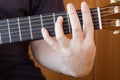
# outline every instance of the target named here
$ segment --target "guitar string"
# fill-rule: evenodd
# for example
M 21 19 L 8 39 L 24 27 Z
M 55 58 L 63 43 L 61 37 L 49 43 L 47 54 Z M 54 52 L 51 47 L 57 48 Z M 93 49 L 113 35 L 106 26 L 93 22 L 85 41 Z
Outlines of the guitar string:
M 117 6 L 108 6 L 106 7 L 101 7 L 100 10 L 106 10 L 108 8 L 112 8 Z M 119 5 L 118 7 L 120 7 Z
M 23 23 L 28 23 L 28 18 L 26 18 L 24 20 L 22 19 L 24 22 L 21 21 L 21 18 L 20 20 L 22 25 Z M 10 24 L 12 26 L 12 25 L 15 25 L 19 23 L 12 23 L 12 22 L 14 22 L 14 20 L 10 21 L 12 24 Z M 45 22 L 46 20 L 53 20 L 53 18 L 49 18 L 49 19 L 44 19 Z M 96 18 L 97 17 L 98 18 L 98 16 L 93 16 L 93 18 Z M 2 27 L 7 25 L 0 25 L 0 27 Z M 79 15 L 79 12 L 78 15 L 79 17 L 83 17 L 81 15 Z M 37 19 L 38 17 L 34 17 L 33 19 Z M 63 15 L 65 19 L 66 18 L 66 15 Z M 24 21 L 24 20 L 27 19 L 27 22 Z M 34 21 L 34 22 L 37 22 L 37 20 Z M 4 22 L 7 22 L 7 21 L 4 21 Z M 40 20 L 38 20 L 40 22 Z M 97 15 L 96 13 L 94 15 L 96 14 Z M 15 22 L 16 22 L 16 19 Z M 65 13 L 66 14 L 66 13 Z M 93 14 L 92 14 L 93 15 Z M 51 16 L 52 17 L 52 16 Z M 31 19 L 32 19 L 32 18 Z
M 105 21 L 108 22 L 109 21 L 110 22 L 111 21 L 115 21 L 117 19 L 103 19 L 102 22 L 104 25 Z M 22 26 L 22 28 L 20 29 L 29 28 L 29 26 Z M 52 25 L 55 23 L 51 22 L 49 23 L 45 24 L 47 25 Z M 35 25 L 31 25 L 34 26 L 41 26 L 41 24 L 37 24 Z M 68 21 L 69 20 L 65 20 L 64 23 L 65 24 L 66 23 L 67 25 Z M 7 29 L 1 29 L 0 31 L 9 30 Z M 10 28 L 11 30 L 15 29 L 19 29 L 17 28 Z M 50 28 L 52 28 L 50 26 L 49 27 L 45 27 L 49 29 Z M 98 20 L 93 20 L 93 22 L 97 21 Z M 81 24 L 83 24 L 82 21 Z M 32 30 L 34 30 L 33 28 Z M 103 21 L 104 21 L 104 22 L 103 23 Z M 16 25 L 17 27 L 17 24 Z
M 42 34 L 40 34 L 42 32 L 38 29 L 37 28 L 35 32 L 33 32 L 33 35 L 34 35 L 38 34 L 38 36 Z M 21 35 L 25 37 L 25 35 L 29 35 L 30 36 L 31 35 L 30 32 L 26 31 L 24 31 L 24 35 Z M 1 35 L 4 35 L 4 38 L 9 38 L 9 35 L 3 34 Z M 52 31 L 55 35 L 54 31 L 55 33 L 54 29 L 50 29 L 52 30 L 48 30 L 52 33 Z M 14 33 L 16 35 L 12 35 L 12 37 L 19 37 L 21 36 L 17 35 Z M 69 29 L 65 28 L 64 27 L 65 32 L 68 32 L 69 34 L 69 31 L 65 31 Z M 34 37 L 35 36 L 33 36 L 33 37 Z
M 37 36 L 37 38 L 41 38 L 42 36 L 40 33 L 40 31 L 37 31 L 33 33 L 33 37 Z M 29 37 L 29 39 L 31 39 L 30 36 L 31 35 L 29 31 L 28 33 L 24 33 L 24 35 L 22 35 L 22 37 Z M 21 37 L 19 35 L 12 35 L 13 38 L 14 37 L 18 37 L 16 38 Z M 9 36 L 8 35 L 4 35 L 4 39 L 7 38 L 8 40 Z M 51 32 L 51 35 L 53 31 L 53 36 L 55 34 L 54 31 L 54 30 L 49 31 Z M 66 33 L 67 32 L 69 35 L 69 31 L 67 31 L 63 32 Z M 14 39 L 12 38 L 12 43 Z M 67 30 L 69 29 L 65 29 L 63 30 Z M 33 39 L 35 39 L 34 37 Z M 105 27 L 106 27 L 106 26 L 105 25 Z
M 49 23 L 45 23 L 44 25 L 53 25 L 54 23 L 53 23 L 49 21 Z M 18 24 L 10 24 L 10 26 L 17 26 Z M 93 18 L 93 23 L 94 21 L 99 21 L 95 19 L 98 19 L 95 17 L 95 18 Z M 24 28 L 29 26 L 22 26 L 21 28 Z M 36 25 L 39 25 L 39 24 L 37 24 L 38 21 L 37 20 L 34 23 L 36 22 Z M 69 21 L 68 20 L 64 20 L 64 23 Z M 11 27 L 10 29 L 15 29 L 16 27 L 14 28 L 14 27 Z M 115 19 L 107 19 L 107 20 L 115 20 Z M 6 25 L 3 25 L 1 27 L 6 26 Z M 102 19 L 103 22 L 105 19 Z M 1 30 L 5 30 L 5 29 L 2 29 L 0 30 L 1 31 Z M 67 17 L 63 17 L 67 19 Z M 26 24 L 30 24 L 28 22 Z M 83 19 L 80 19 L 80 21 Z M 46 28 L 49 28 L 49 27 L 46 27 Z M 21 24 L 23 24 L 22 22 Z M 18 29 L 18 26 L 17 29 Z M 82 22 L 81 23 L 82 24 Z M 24 24 L 25 25 L 25 23 Z M 41 25 L 41 24 L 40 24 Z M 33 26 L 33 25 L 32 26 Z M 7 29 L 6 29 L 7 30 Z
M 60 14 L 61 16 L 66 16 L 67 13 L 62 13 L 64 14 Z M 38 16 L 36 17 L 31 17 L 31 19 L 33 19 L 40 18 Z M 24 21 L 26 18 L 28 21 L 28 17 L 26 17 L 22 19 L 19 19 Z M 47 19 L 44 19 L 44 21 L 47 20 L 51 20 L 51 18 Z M 3 21 L 0 22 L 1 24 L 5 22 L 6 22 L 6 18 L 5 21 L 1 22 Z M 14 21 L 14 19 L 11 21 L 9 22 L 16 21 L 16 17 Z M 112 12 L 111 14 L 112 10 L 111 12 L 109 11 L 110 14 L 109 15 L 113 14 Z M 79 15 L 79 11 L 78 14 L 81 18 L 82 16 L 83 15 Z M 91 14 L 94 15 L 98 13 L 96 13 Z M 51 15 L 50 15 L 49 17 L 54 17 Z M 106 15 L 102 14 L 101 17 L 104 15 L 104 16 Z M 43 18 L 46 17 L 48 16 L 43 16 Z M 109 12 L 106 12 L 106 14 L 107 13 Z M 57 14 L 56 15 L 57 17 Z M 93 15 L 93 17 L 94 17 L 94 16 Z M 52 19 L 53 19 L 54 18 L 52 18 Z M 59 15 L 59 14 L 58 14 L 58 15 Z M 107 14 L 107 15 L 108 15 L 108 14 Z
M 22 30 L 22 32 L 26 33 L 27 31 L 30 35 L 29 30 L 30 32 L 29 28 L 28 30 Z M 31 29 L 34 31 L 39 30 L 40 33 L 40 28 L 38 27 L 39 28 Z M 11 32 L 11 34 L 14 34 L 19 32 L 17 31 L 13 31 L 15 32 Z M 51 26 L 47 29 L 52 29 L 55 30 L 53 28 L 55 27 Z M 31 25 L 34 26 L 40 26 L 40 24 L 36 25 Z M 5 35 L 9 33 L 4 33 L 1 35 Z M 64 26 L 69 25 L 67 24 L 68 23 L 64 24 Z M 67 28 L 69 27 L 65 28 L 67 27 L 64 27 L 64 29 L 69 29 Z M 94 24 L 97 25 L 99 25 L 99 23 Z M 103 23 L 103 26 L 105 24 L 106 26 L 106 23 Z M 109 23 L 109 25 L 110 25 L 110 24 Z M 114 25 L 113 24 L 113 26 L 114 26 Z
M 23 19 L 20 19 L 21 23 L 21 24 L 28 23 L 28 18 L 25 19 L 27 19 L 26 23 L 24 18 L 23 23 L 21 20 Z M 10 21 L 11 24 L 9 25 L 15 25 L 19 23 L 13 23 L 11 23 L 15 21 L 16 22 L 17 19 L 15 20 Z M 53 18 L 48 18 L 50 19 L 44 19 L 44 21 L 49 20 L 53 20 Z M 40 23 L 40 20 L 36 20 L 31 22 L 35 22 L 39 21 Z M 40 19 L 38 17 L 34 17 L 34 19 Z M 93 16 L 92 18 L 99 17 L 97 16 Z M 0 25 L 0 27 L 5 26 L 7 25 Z M 77 16 L 81 17 L 83 16 L 79 15 Z M 5 24 L 7 21 L 4 21 Z M 64 18 L 66 18 L 65 16 Z M 92 15 L 93 15 L 93 14 L 92 13 Z M 94 15 L 95 15 L 95 14 L 94 13 Z M 96 15 L 97 15 L 97 14 L 96 13 Z M 52 17 L 52 16 L 51 15 L 51 17 Z
M 109 12 L 105 11 L 104 13 L 109 13 L 107 12 L 111 13 L 113 11 L 107 11 Z M 51 15 L 46 15 L 48 16 L 44 16 L 42 17 L 53 16 Z M 30 19 L 35 19 L 37 17 L 33 17 Z M 80 11 L 79 11 L 78 14 L 82 12 Z M 64 15 L 62 14 L 60 14 L 60 15 Z M 2 22 L 3 21 L 0 22 L 1 24 Z M 103 15 L 100 16 L 102 17 Z M 105 7 L 104 9 L 106 9 Z M 100 13 L 102 14 L 102 12 Z M 105 14 L 104 16 L 106 16 Z M 23 20 L 25 20 L 24 18 Z M 110 6 L 110 8 L 111 8 L 111 7 Z M 65 14 L 66 14 L 66 13 L 65 12 Z M 93 14 L 94 14 L 94 13 L 93 12 Z M 5 20 L 5 22 L 6 22 L 6 21 Z M 58 15 L 59 15 L 59 14 L 58 14 Z
M 65 16 L 63 15 L 67 13 L 60 12 L 57 14 L 56 12 L 56 16 L 58 15 L 60 15 L 63 16 L 61 15 Z M 52 17 L 54 15 L 47 15 L 45 16 L 41 16 L 44 17 Z M 97 9 L 96 7 L 95 9 L 91 9 L 91 11 L 96 11 Z M 24 18 L 20 19 L 22 20 L 29 19 L 26 17 Z M 107 13 L 111 12 L 110 11 L 105 11 L 106 14 Z M 99 10 L 107 9 L 107 8 L 103 8 Z M 35 17 L 31 17 L 31 19 L 37 18 Z M 78 14 L 82 12 L 80 11 L 78 11 Z M 113 8 L 114 7 L 110 7 L 108 8 Z M 101 13 L 101 14 L 104 13 L 105 12 L 102 12 Z M 1 24 L 2 22 L 2 21 L 0 21 Z M 6 21 L 3 21 L 3 23 L 4 22 Z M 112 11 L 114 10 L 110 10 Z M 59 14 L 59 13 L 60 13 L 61 14 Z M 62 15 L 62 13 L 63 13 L 63 14 Z M 94 14 L 94 13 L 93 12 L 93 14 Z M 95 14 L 96 14 L 96 13 L 95 12 Z M 81 16 L 82 16 L 82 15 L 81 14 Z
M 40 33 L 40 31 L 39 31 L 35 33 Z M 31 34 L 29 32 L 26 34 Z M 36 28 L 37 31 L 39 28 Z M 96 24 L 94 25 L 99 25 L 97 24 Z M 53 25 L 52 27 L 54 28 Z M 108 18 L 107 20 L 109 20 Z M 64 25 L 66 25 L 65 23 Z M 34 26 L 36 26 L 35 24 Z M 14 36 L 16 36 L 15 34 Z M 67 23 L 67 25 L 68 25 L 68 24 Z M 108 25 L 108 24 L 107 23 L 107 25 Z M 64 29 L 65 31 L 65 28 Z M 35 29 L 34 28 L 34 30 L 35 30 Z M 54 30 L 53 29 L 53 31 L 54 31 Z M 12 33 L 11 32 L 11 34 L 12 34 Z M 24 35 L 25 37 L 25 34 Z M 17 36 L 18 36 L 18 35 L 17 34 Z

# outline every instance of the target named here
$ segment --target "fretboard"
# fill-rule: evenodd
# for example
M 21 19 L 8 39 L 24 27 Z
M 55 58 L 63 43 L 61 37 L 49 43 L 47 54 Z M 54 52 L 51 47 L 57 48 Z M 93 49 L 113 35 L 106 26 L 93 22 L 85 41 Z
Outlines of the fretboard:
M 30 40 L 43 39 L 41 32 L 41 28 L 44 27 L 48 30 L 51 36 L 55 36 L 54 26 L 58 16 L 63 16 L 64 20 L 63 25 L 63 29 L 65 34 L 71 34 L 72 32 L 71 26 L 68 14 L 65 12 L 58 12 L 60 13 L 55 13 L 43 14 L 31 16 L 21 17 L 6 19 L 0 20 L 0 44 L 10 43 L 23 41 Z M 92 8 L 91 11 L 92 16 L 94 25 L 94 29 L 97 30 L 95 29 L 100 29 L 101 25 L 101 20 L 99 8 Z M 79 18 L 82 26 L 83 23 L 82 20 L 82 14 L 80 10 L 77 11 L 78 15 Z

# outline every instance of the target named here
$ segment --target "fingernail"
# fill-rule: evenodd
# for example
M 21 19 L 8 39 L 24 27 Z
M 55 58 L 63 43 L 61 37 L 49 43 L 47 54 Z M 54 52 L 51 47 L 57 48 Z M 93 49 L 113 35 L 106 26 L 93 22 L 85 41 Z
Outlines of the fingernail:
M 44 33 L 45 29 L 46 28 L 41 28 L 41 32 Z
M 67 5 L 67 9 L 69 7 L 71 9 L 73 9 L 74 8 L 72 3 L 70 3 Z
M 84 10 L 85 9 L 87 8 L 87 4 L 84 0 L 81 4 L 81 6 Z
M 64 18 L 61 16 L 60 16 L 56 19 L 61 20 Z

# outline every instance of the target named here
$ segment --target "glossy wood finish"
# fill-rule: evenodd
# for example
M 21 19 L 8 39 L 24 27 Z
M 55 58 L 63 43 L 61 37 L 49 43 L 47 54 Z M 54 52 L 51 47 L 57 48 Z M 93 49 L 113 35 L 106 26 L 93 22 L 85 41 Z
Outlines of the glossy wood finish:
M 113 31 L 103 30 L 99 31 L 96 31 L 95 35 L 95 39 L 97 48 L 97 52 L 95 64 L 95 80 L 120 80 L 120 75 L 119 77 L 120 73 L 120 34 L 116 35 L 113 35 Z M 111 0 L 98 0 L 97 3 L 98 6 L 104 6 L 109 5 L 110 1 Z

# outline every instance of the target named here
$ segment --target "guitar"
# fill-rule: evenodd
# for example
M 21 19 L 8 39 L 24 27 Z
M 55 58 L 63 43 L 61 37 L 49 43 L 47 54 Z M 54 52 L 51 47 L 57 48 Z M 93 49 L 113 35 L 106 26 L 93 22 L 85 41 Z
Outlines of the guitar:
M 63 16 L 64 20 L 63 25 L 63 29 L 65 34 L 70 34 L 72 33 L 71 26 L 69 18 L 69 15 L 65 12 L 59 12 L 57 13 L 53 13 L 38 15 L 22 17 L 13 18 L 0 20 L 0 44 L 10 43 L 23 41 L 30 40 L 43 39 L 41 32 L 41 28 L 44 27 L 48 30 L 51 36 L 55 36 L 54 28 L 55 22 L 58 16 Z M 120 30 L 120 19 L 119 19 L 120 17 L 112 19 L 107 18 L 107 19 L 103 17 L 112 16 L 110 15 L 120 15 L 120 6 L 108 6 L 110 7 L 96 8 L 92 8 L 90 9 L 93 21 L 94 27 L 95 30 L 106 29 L 115 29 L 113 28 Z M 82 15 L 81 10 L 77 10 L 77 12 L 79 19 L 81 23 L 81 25 L 83 24 L 82 19 Z

